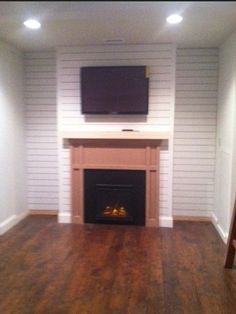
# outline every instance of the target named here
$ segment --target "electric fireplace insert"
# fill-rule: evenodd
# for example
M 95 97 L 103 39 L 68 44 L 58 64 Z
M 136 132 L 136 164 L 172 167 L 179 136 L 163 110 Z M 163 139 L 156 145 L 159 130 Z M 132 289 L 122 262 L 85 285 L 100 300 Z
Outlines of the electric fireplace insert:
M 84 215 L 85 223 L 122 224 L 141 225 L 145 225 L 145 171 L 139 170 L 111 170 L 87 169 L 84 172 Z

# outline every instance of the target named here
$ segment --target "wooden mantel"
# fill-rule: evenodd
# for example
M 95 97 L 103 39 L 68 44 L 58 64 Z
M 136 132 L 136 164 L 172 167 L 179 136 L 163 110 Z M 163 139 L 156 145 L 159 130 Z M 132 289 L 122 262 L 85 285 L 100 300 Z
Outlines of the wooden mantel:
M 84 132 L 72 132 L 66 131 L 68 132 L 61 132 L 61 137 L 65 139 L 123 139 L 132 140 L 136 139 L 157 140 L 168 140 L 170 136 L 168 132 L 157 132 L 135 131 L 121 131 L 113 132 L 115 131 L 91 132 L 92 131 Z
M 106 169 L 129 170 L 142 170 L 146 172 L 146 206 L 145 211 L 146 219 L 146 226 L 151 226 L 155 227 L 159 225 L 159 204 L 160 146 L 161 141 L 169 138 L 168 133 L 160 133 L 127 131 L 125 132 L 65 132 L 61 134 L 63 139 L 69 140 L 71 159 L 71 180 L 72 218 L 72 222 L 77 223 L 84 223 L 84 169 Z

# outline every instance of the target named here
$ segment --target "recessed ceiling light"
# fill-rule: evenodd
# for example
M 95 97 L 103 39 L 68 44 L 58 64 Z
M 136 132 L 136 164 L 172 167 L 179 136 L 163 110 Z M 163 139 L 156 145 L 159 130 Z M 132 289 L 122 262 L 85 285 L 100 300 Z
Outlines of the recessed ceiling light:
M 34 29 L 39 29 L 41 27 L 41 23 L 40 25 L 39 21 L 33 19 L 29 19 L 23 22 L 25 23 L 23 23 L 27 28 Z
M 173 14 L 173 15 L 168 16 L 166 20 L 168 23 L 173 24 L 177 24 L 181 22 L 182 22 L 183 18 L 183 17 L 177 14 Z

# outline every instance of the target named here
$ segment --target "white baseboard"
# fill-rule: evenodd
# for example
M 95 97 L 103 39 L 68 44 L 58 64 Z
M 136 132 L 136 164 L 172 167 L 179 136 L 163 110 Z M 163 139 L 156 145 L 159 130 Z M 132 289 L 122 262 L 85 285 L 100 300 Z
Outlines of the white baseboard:
M 71 214 L 69 213 L 62 212 L 58 212 L 58 223 L 71 223 Z
M 227 244 L 228 237 L 228 233 L 223 230 L 218 221 L 218 219 L 214 213 L 212 211 L 212 222 L 219 234 L 225 244 Z
M 171 216 L 167 216 L 161 215 L 159 218 L 159 225 L 160 227 L 164 227 L 173 228 L 173 217 Z
M 28 216 L 29 212 L 30 211 L 26 211 L 18 215 L 13 215 L 8 218 L 0 224 L 0 235 L 2 235 L 15 225 L 18 223 L 27 216 Z

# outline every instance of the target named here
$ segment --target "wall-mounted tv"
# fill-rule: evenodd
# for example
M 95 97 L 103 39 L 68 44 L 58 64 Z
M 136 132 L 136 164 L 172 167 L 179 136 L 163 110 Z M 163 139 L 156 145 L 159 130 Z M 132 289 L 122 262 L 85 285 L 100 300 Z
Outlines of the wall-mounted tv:
M 141 114 L 145 115 L 148 114 L 148 105 L 149 83 L 146 66 L 104 66 L 102 67 L 81 67 L 81 89 L 82 111 L 83 114 Z

